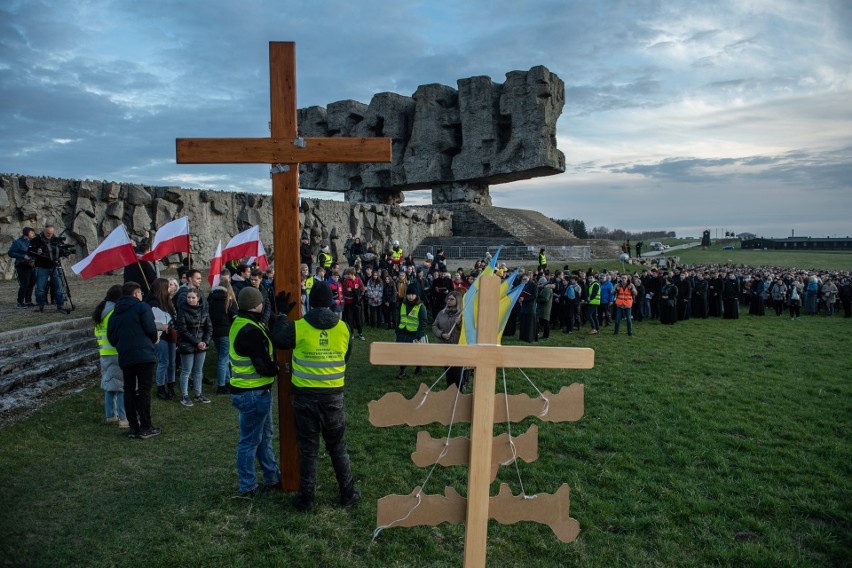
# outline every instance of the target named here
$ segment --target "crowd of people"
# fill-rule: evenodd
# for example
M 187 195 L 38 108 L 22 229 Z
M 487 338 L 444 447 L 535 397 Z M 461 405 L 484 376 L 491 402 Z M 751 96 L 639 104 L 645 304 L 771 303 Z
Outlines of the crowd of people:
M 339 483 L 341 505 L 352 506 L 361 495 L 353 483 L 346 442 L 343 391 L 346 366 L 355 337 L 364 342 L 364 327 L 394 330 L 396 341 L 458 343 L 462 325 L 463 297 L 491 259 L 476 260 L 471 268 L 450 269 L 442 249 L 418 262 L 395 241 L 389 250 L 378 254 L 349 234 L 345 248 L 345 269 L 332 256 L 328 246 L 320 246 L 317 255 L 302 256 L 300 298 L 274 292 L 275 271 L 232 262 L 222 269 L 218 283 L 203 295 L 201 272 L 181 266 L 175 279 L 155 277 L 148 283 L 144 264 L 125 274 L 125 284 L 111 287 L 92 315 L 100 352 L 107 421 L 128 429 L 130 438 L 146 439 L 160 434 L 151 417 L 151 391 L 156 383 L 156 397 L 164 401 L 175 399 L 186 408 L 212 402 L 204 393 L 203 367 L 208 350 L 216 348 L 216 395 L 229 395 L 239 415 L 240 436 L 236 452 L 240 494 L 248 497 L 258 491 L 255 459 L 263 470 L 264 490 L 276 490 L 281 476 L 271 445 L 273 435 L 270 390 L 279 372 L 275 349 L 293 349 L 292 374 L 302 485 L 294 503 L 300 511 L 313 509 L 319 436 L 323 436 Z M 691 265 L 626 272 L 550 268 L 543 250 L 534 269 L 518 268 L 515 283 L 524 287 L 502 334 L 526 342 L 547 341 L 553 332 L 598 334 L 611 324 L 613 334 L 635 335 L 634 323 L 653 319 L 666 326 L 694 318 L 738 318 L 741 312 L 756 316 L 835 316 L 841 306 L 845 317 L 852 317 L 852 276 L 848 273 L 724 265 Z M 472 378 L 468 369 L 448 367 L 445 381 L 463 391 Z M 504 279 L 515 271 L 504 262 L 496 265 L 495 274 Z M 291 322 L 285 315 L 299 308 L 302 318 Z M 408 369 L 403 364 L 396 377 L 406 378 Z M 131 280 L 142 276 L 146 286 Z

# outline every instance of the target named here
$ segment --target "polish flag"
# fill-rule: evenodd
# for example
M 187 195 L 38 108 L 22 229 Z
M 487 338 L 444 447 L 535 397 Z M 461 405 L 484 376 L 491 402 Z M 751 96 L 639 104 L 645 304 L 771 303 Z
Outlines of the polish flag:
M 216 252 L 210 263 L 210 272 L 208 277 L 208 281 L 211 287 L 219 285 L 220 279 L 220 273 L 223 268 L 221 239 L 218 244 Z
M 222 252 L 222 261 L 226 262 L 259 255 L 258 249 L 260 244 L 259 233 L 259 226 L 256 225 L 233 237 Z
M 137 257 L 132 243 L 123 224 L 114 229 L 91 254 L 71 267 L 73 272 L 87 279 L 99 274 L 119 269 L 137 262 Z
M 183 252 L 190 253 L 190 247 L 188 216 L 185 216 L 168 223 L 164 225 L 156 232 L 151 251 L 141 257 L 143 260 L 154 261 L 161 259 L 168 255 Z
M 259 269 L 264 271 L 269 267 L 268 261 L 262 242 L 258 239 L 258 256 L 249 258 L 246 264 L 250 265 L 255 262 L 257 263 Z

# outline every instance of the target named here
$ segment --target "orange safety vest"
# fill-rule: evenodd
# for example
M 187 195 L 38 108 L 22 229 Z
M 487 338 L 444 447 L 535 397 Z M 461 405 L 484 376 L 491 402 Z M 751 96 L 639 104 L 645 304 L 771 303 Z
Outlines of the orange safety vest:
M 617 286 L 616 290 L 616 294 L 615 303 L 617 307 L 626 308 L 632 307 L 633 303 L 633 296 L 632 292 L 630 288 L 630 283 L 627 287 Z

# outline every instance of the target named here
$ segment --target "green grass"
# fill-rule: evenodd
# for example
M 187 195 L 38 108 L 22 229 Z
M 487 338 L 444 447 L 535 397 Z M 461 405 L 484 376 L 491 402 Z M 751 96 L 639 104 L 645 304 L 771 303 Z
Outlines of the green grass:
M 693 320 L 670 327 L 651 322 L 636 324 L 636 337 L 612 336 L 610 327 L 597 336 L 555 333 L 548 345 L 594 347 L 597 361 L 592 371 L 526 371 L 542 390 L 576 382 L 585 383 L 585 416 L 576 423 L 539 423 L 539 461 L 520 465 L 527 493 L 554 492 L 562 482 L 571 485 L 571 516 L 579 521 L 582 533 L 574 543 L 562 544 L 547 527 L 528 522 L 507 526 L 489 524 L 488 566 L 820 566 L 849 564 L 852 545 L 850 418 L 852 411 L 849 343 L 850 319 L 746 317 L 736 320 Z M 130 441 L 102 422 L 102 392 L 94 385 L 0 432 L 0 566 L 460 566 L 465 527 L 448 525 L 387 529 L 372 543 L 377 498 L 390 494 L 408 494 L 427 474 L 411 462 L 418 428 L 374 428 L 368 422 L 367 403 L 394 389 L 412 397 L 419 381 L 394 379 L 395 368 L 369 366 L 367 343 L 357 342 L 347 379 L 348 436 L 353 471 L 365 497 L 357 509 L 346 512 L 335 505 L 336 485 L 327 456 L 320 458 L 317 512 L 299 515 L 283 494 L 260 495 L 252 501 L 236 498 L 234 455 L 238 431 L 236 413 L 225 396 L 190 409 L 153 399 L 153 417 L 165 433 L 148 441 Z M 437 468 L 426 489 L 434 495 L 449 485 L 466 494 L 465 468 Z M 533 392 L 516 370 L 508 373 L 511 392 Z M 514 468 L 503 467 L 497 477 L 519 491 Z M 391 340 L 390 332 L 368 330 L 368 340 Z M 529 418 L 512 429 L 517 435 L 537 421 Z M 426 429 L 438 437 L 446 429 L 433 424 Z M 438 376 L 430 372 L 422 379 L 429 382 Z
M 703 251 L 698 247 L 685 250 L 678 250 L 671 253 L 680 257 L 681 263 L 698 264 L 744 264 L 750 266 L 774 266 L 786 268 L 811 269 L 815 268 L 827 270 L 852 271 L 852 252 L 844 251 L 809 251 L 740 249 L 738 241 L 717 243 Z M 727 245 L 734 246 L 734 250 L 722 250 Z

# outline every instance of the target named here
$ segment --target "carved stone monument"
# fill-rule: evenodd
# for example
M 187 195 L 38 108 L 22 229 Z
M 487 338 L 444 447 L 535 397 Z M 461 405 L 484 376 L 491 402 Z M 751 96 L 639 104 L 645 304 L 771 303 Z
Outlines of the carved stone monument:
M 556 146 L 556 123 L 564 105 L 564 82 L 542 65 L 526 71 L 509 71 L 503 84 L 495 83 L 488 77 L 482 76 L 458 80 L 458 89 L 438 84 L 421 85 L 411 97 L 390 93 L 375 94 L 369 105 L 350 100 L 335 102 L 324 108 L 317 106 L 299 109 L 299 136 L 336 137 L 391 137 L 393 147 L 393 161 L 389 164 L 301 164 L 300 185 L 306 189 L 345 192 L 345 200 L 399 205 L 404 200 L 403 191 L 432 189 L 432 203 L 466 203 L 492 205 L 488 186 L 565 172 L 565 158 Z

